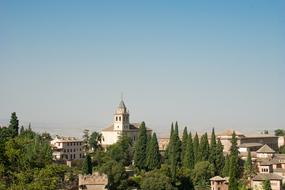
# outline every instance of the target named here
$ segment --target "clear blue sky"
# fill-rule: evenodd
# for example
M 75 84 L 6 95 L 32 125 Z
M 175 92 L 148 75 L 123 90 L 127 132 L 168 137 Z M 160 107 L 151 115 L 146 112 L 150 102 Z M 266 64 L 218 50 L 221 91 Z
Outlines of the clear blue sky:
M 191 130 L 202 132 L 215 126 L 217 130 L 231 128 L 242 131 L 253 131 L 265 129 L 285 128 L 285 1 L 256 0 L 238 1 L 219 0 L 215 1 L 158 1 L 73 1 L 69 0 L 29 1 L 1 0 L 0 5 L 0 124 L 6 124 L 11 112 L 16 111 L 23 125 L 32 122 L 32 127 L 39 131 L 47 131 L 55 134 L 80 136 L 83 129 L 99 130 L 109 124 L 122 92 L 133 122 L 145 120 L 146 124 L 160 134 L 168 133 L 171 121 L 179 120 L 180 126 L 189 126 Z

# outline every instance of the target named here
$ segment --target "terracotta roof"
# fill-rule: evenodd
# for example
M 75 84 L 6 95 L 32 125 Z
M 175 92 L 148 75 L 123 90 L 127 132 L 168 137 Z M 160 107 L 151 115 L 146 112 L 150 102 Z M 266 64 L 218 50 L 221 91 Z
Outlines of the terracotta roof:
M 224 178 L 219 176 L 215 176 L 209 179 L 212 181 L 226 181 L 226 178 Z
M 255 181 L 259 181 L 272 180 L 281 180 L 284 179 L 280 176 L 276 174 L 272 173 L 259 173 L 251 180 Z
M 241 144 L 237 147 L 244 148 L 256 147 L 260 147 L 264 144 L 258 143 L 243 143 Z
M 235 132 L 236 136 L 244 136 L 244 134 L 238 131 L 232 129 L 228 129 L 225 131 L 217 134 L 217 136 L 232 136 L 233 132 Z
M 275 151 L 266 144 L 265 145 L 261 147 L 261 148 L 257 150 L 257 153 L 275 153 Z

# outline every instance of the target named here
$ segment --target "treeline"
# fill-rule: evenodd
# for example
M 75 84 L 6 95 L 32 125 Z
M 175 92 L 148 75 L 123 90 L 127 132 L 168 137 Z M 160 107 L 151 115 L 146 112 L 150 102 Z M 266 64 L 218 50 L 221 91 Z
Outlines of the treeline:
M 170 140 L 165 152 L 160 153 L 156 134 L 154 133 L 151 135 L 147 133 L 146 126 L 142 121 L 135 145 L 127 136 L 122 135 L 119 141 L 106 149 L 106 152 L 100 145 L 100 138 L 91 140 L 97 142 L 95 148 L 89 153 L 84 162 L 88 164 L 85 164 L 84 168 L 89 165 L 89 169 L 84 169 L 85 173 L 91 173 L 91 171 L 96 171 L 107 174 L 109 181 L 107 187 L 111 190 L 122 190 L 135 188 L 145 190 L 176 190 L 209 189 L 210 183 L 209 179 L 215 175 L 226 176 L 230 176 L 230 190 L 234 190 L 238 188 L 239 184 L 239 180 L 241 170 L 239 166 L 238 150 L 237 146 L 235 132 L 233 135 L 231 153 L 225 157 L 223 151 L 223 146 L 220 140 L 216 138 L 214 128 L 212 131 L 210 139 L 207 133 L 205 133 L 200 138 L 196 132 L 194 136 L 188 131 L 187 127 L 184 128 L 182 137 L 179 136 L 179 127 L 177 122 L 171 125 Z M 126 167 L 135 173 L 134 177 L 129 177 Z M 97 132 L 94 136 L 98 137 L 100 135 Z M 251 168 L 251 161 L 248 167 Z
M 0 189 L 7 190 L 23 189 L 35 190 L 42 189 L 51 190 L 69 187 L 73 187 L 72 170 L 64 165 L 52 164 L 52 150 L 49 143 L 50 135 L 46 133 L 38 134 L 32 131 L 30 124 L 26 129 L 22 126 L 19 131 L 19 121 L 15 113 L 12 113 L 9 126 L 0 128 Z M 67 174 L 69 175 L 70 181 L 64 179 L 64 177 L 68 178 Z

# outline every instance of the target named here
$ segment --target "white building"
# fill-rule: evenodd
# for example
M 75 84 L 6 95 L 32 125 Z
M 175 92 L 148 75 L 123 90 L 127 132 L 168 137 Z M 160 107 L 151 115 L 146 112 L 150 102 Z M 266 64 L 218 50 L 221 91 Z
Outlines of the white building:
M 83 147 L 83 141 L 75 138 L 73 137 L 61 137 L 55 136 L 57 137 L 50 142 L 53 150 L 53 159 L 56 160 L 69 160 L 82 159 L 84 156 L 83 150 L 82 145 Z
M 124 134 L 131 138 L 133 142 L 136 141 L 136 140 L 140 125 L 139 123 L 130 123 L 129 118 L 129 112 L 126 107 L 122 99 L 120 103 L 117 108 L 113 117 L 113 123 L 109 126 L 106 128 L 102 130 L 102 137 L 103 135 L 102 146 L 105 147 L 111 145 L 117 142 L 118 141 L 120 136 Z M 147 133 L 150 134 L 152 133 L 152 129 L 147 128 Z

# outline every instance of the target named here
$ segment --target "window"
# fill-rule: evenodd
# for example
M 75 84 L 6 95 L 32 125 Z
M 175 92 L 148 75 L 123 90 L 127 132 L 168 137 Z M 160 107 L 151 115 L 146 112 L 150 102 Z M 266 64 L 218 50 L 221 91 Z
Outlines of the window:
M 116 115 L 116 121 L 118 121 L 118 117 Z
M 119 118 L 119 121 L 121 121 L 121 115 Z

